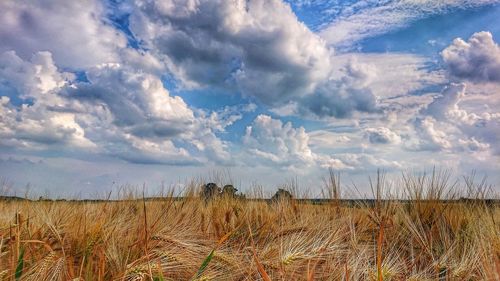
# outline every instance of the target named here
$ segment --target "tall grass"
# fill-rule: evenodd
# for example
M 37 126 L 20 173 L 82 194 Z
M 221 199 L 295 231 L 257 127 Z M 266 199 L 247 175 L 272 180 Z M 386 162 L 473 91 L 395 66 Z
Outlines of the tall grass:
M 476 182 L 473 176 L 465 178 L 462 183 L 450 181 L 450 173 L 436 171 L 418 176 L 405 174 L 399 182 L 390 182 L 381 173 L 370 181 L 374 200 L 345 203 L 339 175 L 331 171 L 324 183 L 323 195 L 332 199 L 321 204 L 297 200 L 267 201 L 221 197 L 208 202 L 198 197 L 200 184 L 193 181 L 180 197 L 174 197 L 174 191 L 162 193 L 163 197 L 148 201 L 140 195 L 122 191 L 121 197 L 126 200 L 93 202 L 47 201 L 0 201 L 0 280 L 500 280 L 500 206 L 492 201 L 482 200 L 492 196 L 485 181 Z M 285 188 L 295 193 L 299 192 L 297 182 L 292 180 Z M 251 197 L 262 195 L 262 189 L 258 186 Z M 463 196 L 475 200 L 459 200 Z M 458 192 L 461 186 L 465 192 Z

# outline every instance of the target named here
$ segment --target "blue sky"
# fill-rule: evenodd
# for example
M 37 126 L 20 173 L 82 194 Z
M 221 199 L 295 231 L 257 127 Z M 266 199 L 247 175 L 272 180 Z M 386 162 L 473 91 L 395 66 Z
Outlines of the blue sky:
M 141 186 L 144 182 L 152 191 L 162 184 L 182 185 L 191 177 L 209 177 L 215 171 L 229 171 L 243 191 L 258 183 L 269 191 L 295 177 L 301 186 L 315 194 L 319 192 L 323 177 L 330 167 L 364 186 L 369 175 L 380 168 L 393 176 L 405 171 L 420 172 L 436 167 L 451 170 L 457 178 L 476 170 L 498 188 L 500 184 L 500 49 L 497 43 L 500 37 L 500 3 L 491 0 L 399 1 L 262 1 L 107 1 L 89 0 L 77 2 L 50 0 L 36 2 L 7 0 L 1 3 L 0 36 L 0 175 L 8 192 L 22 193 L 28 184 L 35 194 L 46 192 L 55 196 L 89 196 L 127 184 Z

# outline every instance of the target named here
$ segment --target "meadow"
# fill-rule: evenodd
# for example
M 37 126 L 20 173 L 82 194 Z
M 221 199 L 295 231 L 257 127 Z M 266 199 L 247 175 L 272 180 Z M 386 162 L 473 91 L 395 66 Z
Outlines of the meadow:
M 454 182 L 447 173 L 434 173 L 426 175 L 404 175 L 397 181 L 389 181 L 380 174 L 370 182 L 373 198 L 369 200 L 346 200 L 338 175 L 331 172 L 323 187 L 325 201 L 287 199 L 263 200 L 264 194 L 257 189 L 245 197 L 221 196 L 208 200 L 200 196 L 200 182 L 194 181 L 182 191 L 182 196 L 174 196 L 174 190 L 168 191 L 154 198 L 141 198 L 140 193 L 122 193 L 120 200 L 59 201 L 41 200 L 0 200 L 0 280 L 440 280 L 500 280 L 500 205 L 486 183 L 466 176 L 461 182 Z M 294 186 L 284 186 L 299 198 Z

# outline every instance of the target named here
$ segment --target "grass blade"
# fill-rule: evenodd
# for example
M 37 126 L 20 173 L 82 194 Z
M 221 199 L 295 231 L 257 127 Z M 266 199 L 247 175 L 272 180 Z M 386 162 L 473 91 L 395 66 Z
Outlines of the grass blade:
M 21 278 L 24 265 L 24 259 L 23 261 L 24 255 L 24 248 L 21 248 L 20 254 L 18 260 L 15 272 L 15 278 L 16 280 L 20 280 L 20 278 Z
M 205 259 L 201 265 L 194 279 L 196 279 L 200 277 L 203 273 L 206 268 L 212 259 L 215 251 L 215 249 L 213 249 L 210 253 Z
M 197 273 L 194 278 L 195 279 L 199 278 L 203 273 L 206 268 L 212 259 L 216 249 L 223 243 L 228 239 L 233 232 L 230 232 L 226 234 L 221 238 L 219 240 L 216 247 L 213 249 L 205 259 L 198 270 Z

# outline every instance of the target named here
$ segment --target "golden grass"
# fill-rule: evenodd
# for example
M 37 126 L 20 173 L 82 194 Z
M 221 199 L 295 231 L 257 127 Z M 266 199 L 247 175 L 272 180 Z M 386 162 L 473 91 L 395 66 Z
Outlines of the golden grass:
M 333 200 L 324 204 L 314 204 L 296 200 L 271 203 L 266 201 L 219 198 L 208 202 L 194 195 L 197 191 L 189 190 L 182 199 L 169 196 L 156 200 L 130 200 L 99 202 L 41 201 L 0 201 L 0 280 L 38 280 L 500 280 L 500 206 L 487 204 L 482 200 L 450 202 L 441 199 L 457 199 L 456 186 L 447 184 L 446 175 L 414 177 L 405 177 L 398 189 L 406 191 L 400 196 L 412 201 L 383 200 L 396 195 L 387 195 L 387 184 L 381 175 L 372 183 L 373 194 L 377 200 L 369 204 L 361 202 L 353 206 L 341 202 L 338 177 L 332 173 L 331 178 L 325 182 L 325 193 L 330 194 Z M 483 197 L 484 184 L 476 185 L 467 179 L 467 196 Z

